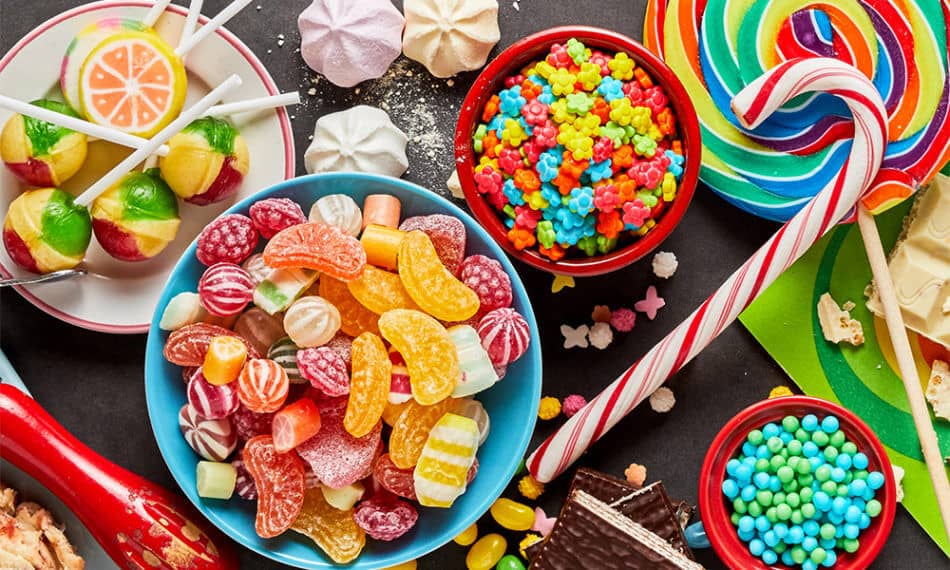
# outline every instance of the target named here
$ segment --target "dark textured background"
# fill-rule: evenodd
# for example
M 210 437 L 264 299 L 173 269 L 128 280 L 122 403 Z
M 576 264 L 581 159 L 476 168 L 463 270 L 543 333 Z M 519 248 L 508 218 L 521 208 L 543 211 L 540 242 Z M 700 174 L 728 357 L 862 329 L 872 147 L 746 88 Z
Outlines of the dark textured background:
M 650 269 L 649 258 L 612 275 L 579 281 L 577 287 L 554 295 L 550 292 L 551 277 L 524 266 L 518 268 L 532 297 L 541 329 L 545 368 L 544 393 L 561 397 L 577 392 L 590 397 L 682 320 L 777 228 L 732 208 L 701 186 L 681 224 L 660 249 L 676 252 L 681 264 L 678 273 L 669 281 L 656 280 Z M 159 454 L 147 420 L 143 386 L 144 336 L 113 336 L 79 330 L 43 314 L 7 289 L 0 294 L 0 328 L 2 347 L 40 403 L 80 439 L 111 460 L 170 488 L 176 487 Z M 301 89 L 305 103 L 293 111 L 299 174 L 304 173 L 302 157 L 316 117 L 360 103 L 389 107 L 395 123 L 410 135 L 408 179 L 441 193 L 451 168 L 451 138 L 459 104 L 475 74 L 464 74 L 451 81 L 433 79 L 421 66 L 400 58 L 387 79 L 363 84 L 357 89 L 338 89 L 322 78 L 312 85 L 313 75 L 295 52 L 300 40 L 295 21 L 307 0 L 258 0 L 228 24 L 264 62 L 283 91 Z M 579 463 L 621 476 L 630 461 L 647 465 L 649 480 L 662 479 L 671 495 L 696 501 L 699 469 L 706 450 L 719 427 L 745 406 L 765 397 L 774 386 L 788 382 L 785 375 L 741 325 L 735 324 L 670 382 L 678 401 L 671 413 L 660 416 L 645 406 L 617 426 Z M 517 11 L 510 0 L 500 1 L 501 42 L 492 54 L 527 34 L 557 25 L 584 24 L 605 27 L 640 38 L 645 0 L 604 0 L 588 3 L 559 0 L 521 0 Z M 617 336 L 608 349 L 563 350 L 559 327 L 563 322 L 575 326 L 589 321 L 592 305 L 631 306 L 654 283 L 668 304 L 651 323 L 641 314 L 632 333 Z M 874 567 L 878 568 L 946 568 L 948 561 L 904 510 L 900 508 L 891 537 Z M 0 0 L 0 49 L 4 52 L 41 21 L 81 2 L 66 0 Z M 464 568 L 464 549 L 453 543 L 419 561 L 419 568 Z M 558 512 L 569 477 L 549 486 L 540 503 L 550 515 Z M 274 568 L 275 564 L 244 550 L 242 568 Z M 711 551 L 696 552 L 701 562 L 711 568 L 723 567 Z M 204 14 L 215 14 L 227 0 L 206 0 Z M 532 446 L 549 434 L 554 424 L 540 423 Z M 482 533 L 497 529 L 493 521 L 483 521 Z M 508 533 L 511 550 L 523 533 Z M 278 33 L 287 39 L 279 48 Z M 313 86 L 317 95 L 306 95 Z

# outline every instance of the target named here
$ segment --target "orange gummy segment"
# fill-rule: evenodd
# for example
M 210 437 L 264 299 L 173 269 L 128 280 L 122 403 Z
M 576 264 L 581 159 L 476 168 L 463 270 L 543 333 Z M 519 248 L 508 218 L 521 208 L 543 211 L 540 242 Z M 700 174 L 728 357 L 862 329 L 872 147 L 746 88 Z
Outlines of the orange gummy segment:
M 327 502 L 322 491 L 318 486 L 306 490 L 302 509 L 290 529 L 308 537 L 336 563 L 344 564 L 356 559 L 366 544 L 365 532 L 355 523 L 352 510 L 342 511 L 335 508 Z
M 359 277 L 366 263 L 366 254 L 359 241 L 344 230 L 337 227 L 317 222 L 312 222 L 289 227 L 276 234 L 268 243 L 263 252 L 264 263 L 273 268 L 305 268 L 314 270 L 347 283 Z
M 383 410 L 382 419 L 385 424 L 391 427 L 397 422 L 399 417 L 404 410 L 409 405 L 409 401 L 398 404 L 388 403 Z
M 389 444 L 389 451 L 392 462 L 401 469 L 410 469 L 416 465 L 430 432 L 443 415 L 453 410 L 457 403 L 456 399 L 448 398 L 432 406 L 423 406 L 411 399 L 393 426 Z
M 353 297 L 366 308 L 377 314 L 381 314 L 394 309 L 417 309 L 418 307 L 406 291 L 398 274 L 385 271 L 367 264 L 359 278 L 348 283 L 348 288 Z
M 365 332 L 379 333 L 378 324 L 378 315 L 365 307 L 351 294 L 347 284 L 331 277 L 324 275 L 319 279 L 318 294 L 336 307 L 341 315 L 341 329 L 347 336 L 356 337 Z
M 353 437 L 363 437 L 373 430 L 379 422 L 387 402 L 391 380 L 392 368 L 387 349 L 380 338 L 372 333 L 364 333 L 353 340 L 351 357 L 352 367 L 349 398 L 344 420 L 344 427 Z
M 403 241 L 398 259 L 399 275 L 408 294 L 423 310 L 439 320 L 450 322 L 466 321 L 477 313 L 480 303 L 476 293 L 447 270 L 439 258 L 437 252 L 428 235 L 421 231 L 416 230 L 408 233 Z
M 461 373 L 457 350 L 445 327 L 435 319 L 419 311 L 407 309 L 396 309 L 383 314 L 378 321 L 382 335 L 402 356 L 406 363 L 413 398 L 422 405 L 431 405 L 443 400 L 452 394 L 460 378 Z

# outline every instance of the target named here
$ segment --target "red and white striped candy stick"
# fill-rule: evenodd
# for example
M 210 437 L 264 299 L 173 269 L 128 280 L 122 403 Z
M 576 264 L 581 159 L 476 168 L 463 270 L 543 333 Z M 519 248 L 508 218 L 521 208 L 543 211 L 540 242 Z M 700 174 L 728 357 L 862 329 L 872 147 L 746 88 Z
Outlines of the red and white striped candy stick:
M 744 126 L 752 128 L 760 124 L 784 103 L 804 92 L 827 92 L 842 98 L 854 115 L 855 133 L 851 152 L 842 172 L 815 196 L 813 201 L 788 222 L 687 319 L 568 421 L 529 457 L 527 467 L 540 482 L 548 482 L 563 472 L 588 448 L 711 342 L 766 288 L 813 244 L 849 212 L 876 176 L 881 164 L 887 138 L 887 116 L 881 97 L 870 81 L 854 67 L 834 59 L 809 58 L 784 62 L 750 84 L 733 99 L 732 108 Z

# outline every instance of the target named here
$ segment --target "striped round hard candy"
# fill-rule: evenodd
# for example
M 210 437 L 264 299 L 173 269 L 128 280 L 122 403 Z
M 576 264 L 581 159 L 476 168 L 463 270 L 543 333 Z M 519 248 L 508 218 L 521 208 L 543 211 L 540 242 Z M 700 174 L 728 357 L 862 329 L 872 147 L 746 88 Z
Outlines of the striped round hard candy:
M 298 366 L 297 353 L 300 349 L 289 337 L 283 337 L 274 343 L 267 352 L 267 358 L 276 362 L 284 369 L 290 382 L 300 384 L 308 382 L 301 374 Z
M 224 461 L 234 450 L 237 443 L 237 434 L 228 419 L 208 419 L 200 415 L 192 405 L 186 403 L 179 412 L 179 427 L 186 441 L 193 450 L 206 460 L 219 462 Z
M 225 418 L 236 412 L 240 404 L 236 388 L 233 383 L 215 385 L 207 382 L 199 368 L 192 376 L 188 383 L 187 390 L 188 401 L 198 414 L 207 419 L 220 419 Z
M 203 307 L 210 313 L 217 316 L 229 316 L 239 314 L 252 299 L 255 287 L 254 281 L 248 273 L 239 266 L 231 263 L 221 262 L 213 265 L 206 270 L 199 281 L 198 288 L 199 298 Z

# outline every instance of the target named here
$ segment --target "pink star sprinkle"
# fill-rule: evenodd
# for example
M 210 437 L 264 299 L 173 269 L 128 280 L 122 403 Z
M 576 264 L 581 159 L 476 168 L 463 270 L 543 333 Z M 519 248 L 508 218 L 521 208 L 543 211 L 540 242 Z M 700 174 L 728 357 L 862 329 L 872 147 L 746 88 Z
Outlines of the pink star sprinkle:
M 546 513 L 540 507 L 536 507 L 535 512 L 535 520 L 530 530 L 540 533 L 543 537 L 547 537 L 551 532 L 556 521 L 556 517 L 547 517 Z
M 635 303 L 635 309 L 639 312 L 645 313 L 650 320 L 654 320 L 659 309 L 663 308 L 666 305 L 665 300 L 657 295 L 656 287 L 651 285 L 647 290 L 646 294 L 646 298 Z

